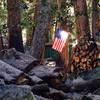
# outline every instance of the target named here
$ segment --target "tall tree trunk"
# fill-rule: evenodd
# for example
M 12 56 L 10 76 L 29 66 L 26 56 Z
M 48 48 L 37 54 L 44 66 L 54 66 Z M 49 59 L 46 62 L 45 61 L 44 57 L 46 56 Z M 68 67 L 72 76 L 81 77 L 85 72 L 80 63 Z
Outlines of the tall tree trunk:
M 92 0 L 92 32 L 94 37 L 96 32 L 97 33 L 99 29 L 98 30 L 99 21 L 99 17 L 98 4 L 99 0 Z
M 49 19 L 50 15 L 50 6 L 51 2 L 50 4 L 51 0 L 39 0 L 39 10 L 37 20 L 37 25 L 35 29 L 34 36 L 32 42 L 31 51 L 31 55 L 39 60 L 43 59 L 42 58 L 45 46 L 46 38 L 45 40 L 46 31 L 48 27 L 48 23 L 50 18 Z
M 61 3 L 62 1 L 61 0 L 57 0 L 58 10 L 59 12 L 61 7 Z
M 66 66 L 67 68 L 69 61 L 68 47 L 68 41 L 67 39 L 66 44 L 63 49 L 61 53 L 60 52 L 61 59 L 63 63 L 63 64 L 67 70 Z M 57 26 L 63 28 L 61 29 L 67 32 L 69 32 L 69 28 L 66 23 L 67 23 L 67 22 L 66 18 L 63 18 L 63 20 L 60 24 L 62 25 L 58 26 L 60 25 Z M 58 11 L 62 13 L 61 10 L 63 6 L 64 8 L 66 4 L 66 0 L 57 0 L 58 10 Z M 58 22 L 58 24 L 59 24 L 59 23 Z
M 4 49 L 2 36 L 2 33 L 0 31 L 0 50 Z
M 78 38 L 80 38 L 81 35 L 85 34 L 89 35 L 90 33 L 89 20 L 88 21 L 87 9 L 86 0 L 74 0 L 73 2 L 74 8 L 76 19 L 76 30 L 78 34 Z
M 35 25 L 34 24 L 33 28 L 28 29 L 28 31 L 26 37 L 26 43 L 27 45 L 31 45 L 34 33 L 35 29 Z M 39 7 L 38 9 L 39 1 L 40 0 L 34 0 L 34 2 L 32 0 L 28 0 L 30 1 L 30 3 L 35 3 L 34 14 L 34 18 L 32 18 L 32 22 L 33 20 L 36 25 L 37 21 L 36 23 L 37 20 L 38 13 L 39 9 L 38 11 Z
M 22 52 L 24 52 L 23 44 L 21 30 L 20 21 L 21 17 L 20 10 L 20 0 L 7 0 L 7 4 L 8 16 L 8 21 L 7 25 L 8 23 L 9 37 L 9 48 L 14 48 L 19 51 Z

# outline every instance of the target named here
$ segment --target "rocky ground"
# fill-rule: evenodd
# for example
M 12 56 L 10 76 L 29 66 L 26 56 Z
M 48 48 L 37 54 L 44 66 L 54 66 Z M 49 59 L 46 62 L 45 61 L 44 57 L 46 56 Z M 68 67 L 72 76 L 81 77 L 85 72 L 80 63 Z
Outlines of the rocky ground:
M 28 55 L 26 55 L 16 51 L 15 49 L 10 49 L 8 50 L 4 50 L 0 52 L 0 76 L 0 100 L 100 100 L 100 67 L 98 66 L 94 68 L 91 70 L 83 72 L 78 75 L 73 74 L 68 75 L 66 79 L 63 79 L 64 75 L 64 69 L 63 67 L 55 66 L 55 62 L 51 61 L 47 61 L 44 65 L 39 65 L 38 61 L 32 57 Z

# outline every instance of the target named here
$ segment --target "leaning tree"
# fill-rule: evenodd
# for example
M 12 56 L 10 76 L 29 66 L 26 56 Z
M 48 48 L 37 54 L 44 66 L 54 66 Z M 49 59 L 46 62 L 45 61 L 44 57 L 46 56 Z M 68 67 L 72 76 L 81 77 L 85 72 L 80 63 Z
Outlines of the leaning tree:
M 38 8 L 39 8 L 37 12 L 38 12 L 38 15 L 36 21 L 37 19 L 36 23 L 37 21 L 36 26 L 36 28 L 35 29 L 33 38 L 31 48 L 31 55 L 39 60 L 41 60 L 42 59 L 45 46 L 46 39 L 46 35 L 49 21 L 50 17 L 51 5 L 51 0 L 38 0 Z

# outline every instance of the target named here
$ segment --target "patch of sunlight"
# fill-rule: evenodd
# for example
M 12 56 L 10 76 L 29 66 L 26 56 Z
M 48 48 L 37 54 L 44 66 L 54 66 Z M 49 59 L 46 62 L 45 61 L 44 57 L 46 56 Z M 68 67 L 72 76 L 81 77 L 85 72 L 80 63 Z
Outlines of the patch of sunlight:
M 27 43 L 26 42 L 26 37 L 27 29 L 23 29 L 22 32 L 23 44 Z

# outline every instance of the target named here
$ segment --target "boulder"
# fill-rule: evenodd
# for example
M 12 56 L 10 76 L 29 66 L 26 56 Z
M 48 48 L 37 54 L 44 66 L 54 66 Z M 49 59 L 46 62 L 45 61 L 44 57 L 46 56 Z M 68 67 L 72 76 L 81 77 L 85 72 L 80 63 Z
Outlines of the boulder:
M 4 62 L 0 60 L 0 78 L 4 79 L 4 81 L 8 81 L 15 80 L 17 76 L 21 74 L 23 72 L 19 70 Z
M 9 49 L 5 49 L 1 51 L 0 52 L 0 59 L 9 64 L 18 69 L 22 70 L 22 71 L 31 63 L 35 60 L 37 60 L 31 56 L 17 51 L 13 48 Z
M 29 75 L 34 75 L 34 73 L 37 77 L 42 78 L 48 78 L 46 77 L 53 78 L 58 77 L 58 73 L 53 71 L 55 70 L 55 67 L 49 67 L 44 65 L 40 65 L 38 66 L 33 68 L 29 73 Z
M 34 96 L 31 91 L 30 87 L 28 86 L 24 86 L 10 85 L 0 85 L 0 100 L 36 100 Z

